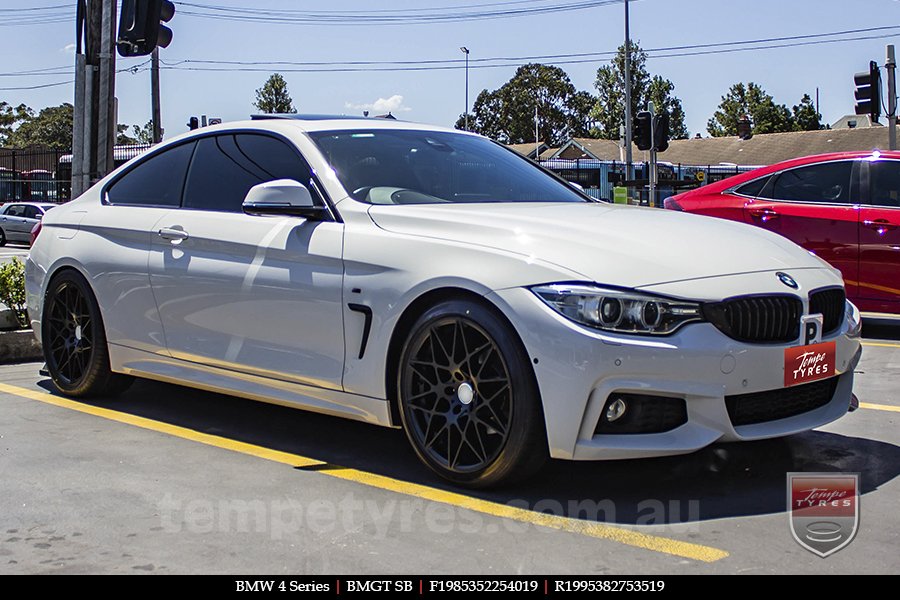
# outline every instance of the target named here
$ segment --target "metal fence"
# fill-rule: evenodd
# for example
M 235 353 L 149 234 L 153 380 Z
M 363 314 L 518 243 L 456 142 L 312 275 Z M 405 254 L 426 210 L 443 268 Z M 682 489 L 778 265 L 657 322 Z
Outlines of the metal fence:
M 634 175 L 632 180 L 627 180 L 625 163 L 618 161 L 605 161 L 586 159 L 550 159 L 540 161 L 541 165 L 555 172 L 568 181 L 578 184 L 592 197 L 609 201 L 613 201 L 613 188 L 617 186 L 626 186 L 636 189 L 635 197 L 640 198 L 642 204 L 660 207 L 665 199 L 679 192 L 724 179 L 731 176 L 757 168 L 756 166 L 725 165 L 688 165 L 658 162 L 659 175 L 656 198 L 649 198 L 649 163 L 643 162 L 633 163 Z
M 55 150 L 15 149 L 0 148 L 0 203 L 16 201 L 64 202 L 71 199 L 72 151 Z M 149 145 L 115 146 L 114 151 L 115 167 L 119 166 L 150 148 L 150 144 Z

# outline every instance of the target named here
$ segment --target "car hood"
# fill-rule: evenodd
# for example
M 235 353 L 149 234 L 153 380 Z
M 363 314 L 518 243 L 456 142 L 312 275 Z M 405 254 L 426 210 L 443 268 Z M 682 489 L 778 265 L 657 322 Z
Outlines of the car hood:
M 555 265 L 593 282 L 633 288 L 687 280 L 762 271 L 824 267 L 822 261 L 783 237 L 749 225 L 673 211 L 596 203 L 486 203 L 394 206 L 371 206 L 368 211 L 375 224 L 388 231 L 480 246 L 514 253 Z

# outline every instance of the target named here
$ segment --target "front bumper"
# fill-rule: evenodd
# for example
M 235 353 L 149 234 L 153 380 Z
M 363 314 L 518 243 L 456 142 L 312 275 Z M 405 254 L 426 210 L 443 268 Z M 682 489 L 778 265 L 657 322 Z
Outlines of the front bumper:
M 733 427 L 724 397 L 783 388 L 784 349 L 794 344 L 747 344 L 730 339 L 709 323 L 690 324 L 668 337 L 651 337 L 608 334 L 573 323 L 551 309 L 526 288 L 512 288 L 493 292 L 489 297 L 514 324 L 532 361 L 542 399 L 550 453 L 553 458 L 581 460 L 623 459 L 691 453 L 717 441 L 755 440 L 793 434 L 829 423 L 847 412 L 852 394 L 853 371 L 861 355 L 860 339 L 848 335 L 849 325 L 846 319 L 839 331 L 824 339 L 836 342 L 836 388 L 830 400 L 822 406 L 794 416 L 748 425 Z M 594 434 L 607 400 L 613 392 L 656 395 L 685 400 L 688 420 L 674 429 L 662 433 L 616 434 Z

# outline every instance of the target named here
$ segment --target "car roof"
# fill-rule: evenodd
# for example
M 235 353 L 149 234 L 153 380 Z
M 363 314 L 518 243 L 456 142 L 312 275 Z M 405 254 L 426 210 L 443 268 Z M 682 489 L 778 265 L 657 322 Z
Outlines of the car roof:
M 856 151 L 838 152 L 804 156 L 786 160 L 732 176 L 710 184 L 687 191 L 685 194 L 704 194 L 719 193 L 746 182 L 780 171 L 796 167 L 825 162 L 840 160 L 871 159 L 876 160 L 880 158 L 896 159 L 900 161 L 900 151 L 889 151 L 873 150 L 871 151 Z
M 422 124 L 399 120 L 372 117 L 339 116 L 331 115 L 277 115 L 257 116 L 249 120 L 233 121 L 205 127 L 167 139 L 165 145 L 205 134 L 235 130 L 257 130 L 288 134 L 300 131 L 306 133 L 322 131 L 363 130 L 398 130 L 444 132 L 451 132 L 463 135 L 477 135 L 448 127 Z
M 52 208 L 58 206 L 57 204 L 46 202 L 30 201 L 8 200 L 3 203 L 4 206 L 13 204 L 18 205 L 28 205 L 47 208 Z

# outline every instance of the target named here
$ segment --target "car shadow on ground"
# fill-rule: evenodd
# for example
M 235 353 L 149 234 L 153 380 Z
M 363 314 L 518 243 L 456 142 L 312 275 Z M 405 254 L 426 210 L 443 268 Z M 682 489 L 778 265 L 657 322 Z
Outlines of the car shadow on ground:
M 867 340 L 874 341 L 881 340 L 900 341 L 900 314 L 895 318 L 875 318 L 865 317 L 863 320 L 863 335 Z
M 116 399 L 96 400 L 89 403 L 206 433 L 304 456 L 337 466 L 356 469 L 536 511 L 582 519 L 625 524 L 652 525 L 692 522 L 728 517 L 776 513 L 786 511 L 786 472 L 859 472 L 863 495 L 900 475 L 900 447 L 889 443 L 815 430 L 778 440 L 713 446 L 688 456 L 638 460 L 584 463 L 553 461 L 537 476 L 519 485 L 497 490 L 474 491 L 450 487 L 419 463 L 408 445 L 403 432 L 327 416 L 157 382 L 138 380 L 130 390 Z M 46 378 L 38 384 L 49 391 L 55 389 Z

